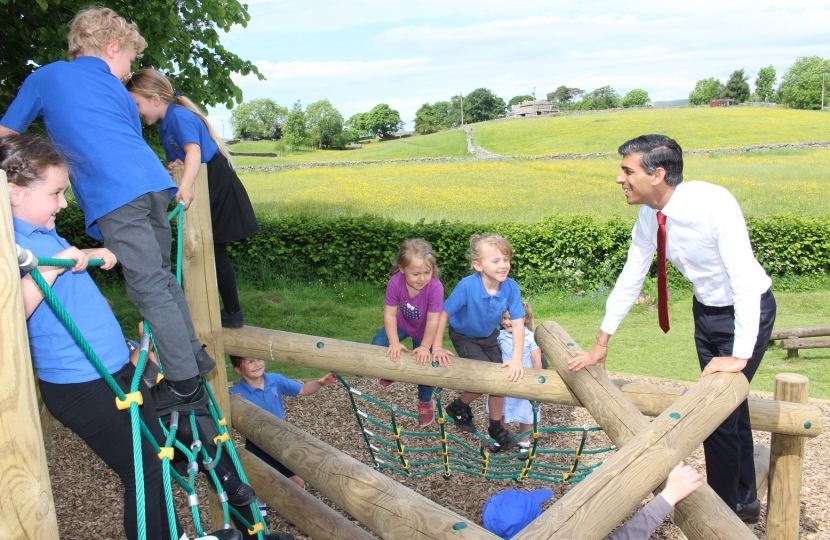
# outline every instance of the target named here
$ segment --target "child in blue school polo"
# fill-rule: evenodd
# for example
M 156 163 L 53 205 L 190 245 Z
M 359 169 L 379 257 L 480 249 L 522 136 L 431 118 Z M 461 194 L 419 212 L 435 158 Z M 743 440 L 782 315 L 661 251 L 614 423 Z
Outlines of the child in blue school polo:
M 151 326 L 164 367 L 165 379 L 152 390 L 158 414 L 199 409 L 206 404 L 208 396 L 198 378 L 215 366 L 215 361 L 206 353 L 197 339 L 183 292 L 170 268 L 171 231 L 167 216 L 168 203 L 178 190 L 161 162 L 144 140 L 137 108 L 122 82 L 130 77 L 131 65 L 147 45 L 134 23 L 129 23 L 110 8 L 96 7 L 79 11 L 71 22 L 67 36 L 69 61 L 59 61 L 40 67 L 27 77 L 0 122 L 0 136 L 25 131 L 32 121 L 40 116 L 54 145 L 70 165 L 71 190 L 84 214 L 87 234 L 105 243 L 121 264 L 130 297 Z

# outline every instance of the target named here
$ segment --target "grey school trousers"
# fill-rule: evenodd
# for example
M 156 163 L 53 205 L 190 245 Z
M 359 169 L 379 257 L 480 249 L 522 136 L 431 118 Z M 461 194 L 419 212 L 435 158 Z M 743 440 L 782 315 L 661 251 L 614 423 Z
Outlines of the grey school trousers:
M 196 338 L 188 306 L 181 288 L 171 270 L 170 256 L 172 243 L 171 229 L 167 216 L 169 192 L 165 191 L 145 194 L 96 220 L 107 248 L 113 252 L 121 264 L 127 287 L 127 293 L 143 317 L 149 321 L 162 363 L 165 377 L 172 381 L 185 380 L 199 375 L 194 354 L 201 348 L 201 344 Z

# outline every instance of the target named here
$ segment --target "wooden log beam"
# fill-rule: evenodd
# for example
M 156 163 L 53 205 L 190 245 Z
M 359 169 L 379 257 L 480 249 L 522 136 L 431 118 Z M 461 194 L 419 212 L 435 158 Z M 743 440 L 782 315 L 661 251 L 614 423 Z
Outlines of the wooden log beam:
M 766 535 L 767 540 L 798 540 L 800 509 L 800 495 L 804 456 L 804 439 L 801 437 L 773 434 L 771 438 L 770 463 L 770 473 Z M 808 378 L 802 375 L 785 373 L 777 375 L 775 379 L 775 399 L 805 403 L 808 396 Z
M 508 382 L 505 373 L 499 366 L 454 357 L 449 367 L 434 368 L 405 361 L 391 362 L 385 357 L 385 348 L 370 345 L 247 326 L 238 329 L 223 328 L 223 342 L 227 353 L 320 369 L 474 392 L 523 398 L 580 407 L 581 403 L 553 370 L 526 370 L 524 379 L 514 383 Z M 749 397 L 749 406 L 753 428 L 757 430 L 811 437 L 817 436 L 822 432 L 824 419 L 820 409 L 814 405 L 790 403 Z M 670 406 L 684 393 L 685 389 L 660 385 L 617 380 L 613 382 L 642 414 L 655 417 Z M 574 348 L 576 344 L 570 341 L 568 347 Z M 470 377 L 470 371 L 475 372 L 475 377 Z
M 557 323 L 545 322 L 537 328 L 535 335 L 537 342 L 568 385 L 581 397 L 586 408 L 619 448 L 623 448 L 639 433 L 648 428 L 649 422 L 604 374 L 599 367 L 593 367 L 576 373 L 568 371 L 566 362 L 582 351 Z M 689 539 L 717 539 L 726 540 L 743 539 L 752 540 L 754 536 L 732 510 L 728 508 L 709 486 L 705 485 L 677 504 L 674 514 L 675 520 Z M 687 457 L 680 454 L 678 461 Z
M 0 538 L 58 539 L 58 528 L 37 401 L 20 285 L 20 273 L 17 261 L 7 184 L 5 172 L 0 170 L 0 337 L 0 440 Z
M 780 348 L 786 350 L 795 349 L 830 348 L 830 338 L 791 338 L 789 339 L 785 339 L 780 342 Z
M 598 540 L 604 538 L 646 497 L 664 481 L 673 467 L 693 452 L 745 399 L 749 390 L 749 383 L 742 374 L 720 373 L 701 380 L 651 423 L 646 423 L 640 431 L 590 475 L 578 484 L 516 537 L 516 540 L 581 538 Z M 568 382 L 590 410 L 592 401 L 607 401 L 606 388 L 612 388 L 612 394 L 625 399 L 610 382 L 599 367 L 595 366 L 569 377 Z M 558 371 L 567 370 L 567 359 L 559 355 L 553 361 Z M 611 415 L 603 415 L 598 421 L 603 426 L 619 421 Z
M 278 513 L 287 519 L 314 540 L 372 540 L 376 538 L 305 490 L 301 488 L 260 459 L 243 448 L 236 448 L 250 485 L 254 487 L 259 498 L 264 500 Z
M 466 539 L 497 540 L 496 536 L 474 523 L 435 503 L 292 425 L 263 410 L 238 396 L 229 396 L 235 428 L 243 435 L 317 488 L 334 502 L 382 538 L 392 540 L 423 539 Z
M 807 337 L 830 336 L 830 325 L 823 325 L 821 326 L 804 327 L 785 329 L 774 329 L 771 334 L 770 341 L 785 339 L 792 337 Z

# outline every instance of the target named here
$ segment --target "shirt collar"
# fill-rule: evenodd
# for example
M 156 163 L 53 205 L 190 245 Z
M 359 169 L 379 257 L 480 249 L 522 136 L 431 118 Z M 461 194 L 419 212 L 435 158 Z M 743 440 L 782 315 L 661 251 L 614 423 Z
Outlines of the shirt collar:
M 77 62 L 83 64 L 89 64 L 109 73 L 107 74 L 113 75 L 109 66 L 104 60 L 97 56 L 91 55 L 85 55 L 77 57 L 70 62 Z
M 501 286 L 499 286 L 499 289 L 496 294 L 492 295 L 487 291 L 483 283 L 483 280 L 480 273 L 476 272 L 477 281 L 479 285 L 481 292 L 482 297 L 487 299 L 492 298 L 501 298 Z
M 53 231 L 51 231 L 45 227 L 36 227 L 26 222 L 15 217 L 13 217 L 13 224 L 14 230 L 24 236 L 29 237 L 36 233 L 43 234 L 49 234 Z
M 676 218 L 682 209 L 683 202 L 682 197 L 683 199 L 682 193 L 685 189 L 686 183 L 682 182 L 675 187 L 674 192 L 669 200 L 662 210 L 662 213 L 668 217 Z

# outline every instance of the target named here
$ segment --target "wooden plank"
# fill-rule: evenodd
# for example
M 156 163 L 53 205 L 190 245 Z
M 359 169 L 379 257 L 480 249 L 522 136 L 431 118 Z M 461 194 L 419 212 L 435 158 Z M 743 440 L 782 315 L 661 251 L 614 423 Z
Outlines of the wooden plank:
M 589 476 L 578 484 L 518 535 L 514 540 L 583 538 L 597 540 L 604 538 L 639 505 L 641 501 L 664 481 L 674 466 L 693 452 L 744 400 L 748 393 L 749 385 L 743 374 L 719 373 L 701 380 L 651 423 L 641 416 L 642 429 Z M 567 381 L 590 411 L 596 401 L 611 403 L 615 396 L 623 400 L 624 396 L 612 385 L 600 368 L 595 366 L 578 373 L 569 373 Z M 560 374 L 567 371 L 567 358 L 554 354 L 553 363 Z M 603 414 L 597 421 L 605 428 L 610 423 L 620 422 L 615 416 Z M 628 404 L 634 416 L 641 414 Z M 606 389 L 611 389 L 612 396 L 606 395 Z
M 496 536 L 474 523 L 428 499 L 305 432 L 250 403 L 239 396 L 230 396 L 234 426 L 241 434 L 285 465 L 382 538 L 392 540 L 425 539 L 465 539 L 498 540 Z
M 315 540 L 372 540 L 376 538 L 305 490 L 301 488 L 254 455 L 239 446 L 236 450 L 240 458 L 250 484 L 254 487 L 259 498 L 266 501 L 273 509 Z
M 587 398 L 590 394 L 583 394 L 583 386 L 590 385 L 601 388 L 602 395 L 597 397 L 597 391 L 590 395 L 592 399 L 584 399 L 587 409 L 618 447 L 622 448 L 642 430 L 647 429 L 649 422 L 619 390 L 597 366 L 575 373 L 567 371 L 567 362 L 582 351 L 558 324 L 546 321 L 536 329 L 536 340 L 561 375 L 580 396 Z M 689 539 L 755 539 L 754 535 L 747 529 L 732 509 L 728 508 L 709 486 L 705 485 L 676 505 L 674 519 Z M 677 460 L 687 457 L 681 454 Z
M 327 370 L 459 390 L 516 397 L 573 406 L 583 405 L 553 370 L 526 370 L 524 379 L 511 384 L 500 366 L 455 357 L 449 366 L 438 368 L 419 366 L 413 362 L 390 362 L 385 356 L 385 348 L 371 345 L 246 326 L 238 329 L 223 328 L 223 342 L 227 353 Z M 748 398 L 752 427 L 757 430 L 812 437 L 818 436 L 823 428 L 824 419 L 820 409 L 814 405 L 790 403 L 758 398 Z M 612 381 L 640 412 L 648 416 L 656 416 L 671 405 L 686 391 L 682 388 L 623 381 Z M 576 343 L 568 342 L 567 347 L 574 348 Z
M 771 438 L 770 472 L 766 535 L 767 540 L 798 540 L 800 509 L 800 496 L 803 468 L 805 443 L 802 437 L 773 434 Z M 775 376 L 775 397 L 780 400 L 807 403 L 809 378 L 797 374 L 785 373 Z
M 811 337 L 826 336 L 830 335 L 830 325 L 822 325 L 820 326 L 804 327 L 784 329 L 774 329 L 771 334 L 770 341 L 779 340 L 794 337 Z
M 5 171 L 0 170 L 0 260 L 0 363 L 0 466 L 0 539 L 57 539 L 59 534 L 40 420 L 40 413 L 37 401 L 20 285 L 20 273 L 17 260 Z
M 830 348 L 830 338 L 792 338 L 790 339 L 785 339 L 780 342 L 780 348 L 788 350 L 795 349 Z
M 756 478 L 756 490 L 758 494 L 758 498 L 762 501 L 768 490 L 769 480 L 770 458 L 770 447 L 764 445 L 756 444 L 754 447 L 754 459 Z

